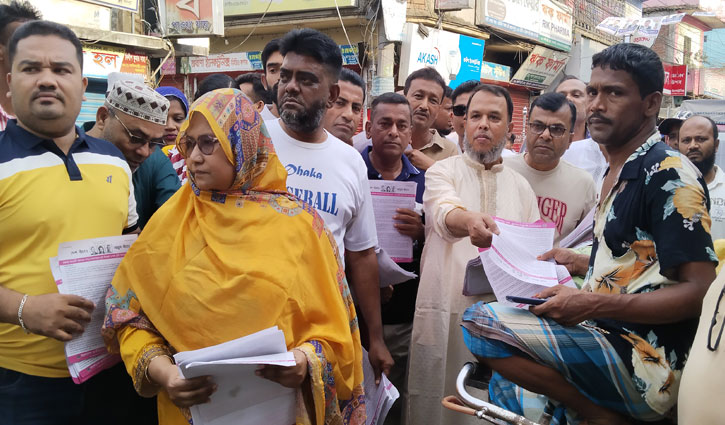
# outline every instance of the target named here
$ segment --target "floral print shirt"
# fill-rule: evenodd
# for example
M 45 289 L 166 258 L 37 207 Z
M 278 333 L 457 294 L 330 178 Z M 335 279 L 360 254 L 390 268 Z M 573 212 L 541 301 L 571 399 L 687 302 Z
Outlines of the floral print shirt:
M 709 199 L 706 185 L 699 172 L 687 159 L 661 142 L 659 134 L 655 133 L 627 159 L 611 192 L 597 207 L 594 230 L 595 238 L 585 288 L 594 292 L 616 294 L 629 294 L 651 292 L 677 283 L 662 274 L 688 262 L 717 261 L 710 234 Z M 602 330 L 628 368 L 645 401 L 658 413 L 664 414 L 676 404 L 681 372 L 696 331 L 697 318 L 677 323 L 660 325 L 629 323 L 607 319 L 597 319 L 593 324 Z

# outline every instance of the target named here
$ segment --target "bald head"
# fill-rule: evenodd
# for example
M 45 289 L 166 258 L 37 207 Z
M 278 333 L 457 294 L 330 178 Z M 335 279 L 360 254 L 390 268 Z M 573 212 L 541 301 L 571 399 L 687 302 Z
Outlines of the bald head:
M 719 145 L 717 124 L 708 117 L 694 115 L 685 120 L 680 128 L 679 135 L 679 143 L 678 147 L 680 152 L 688 157 L 707 179 L 708 175 L 713 169 L 717 149 Z

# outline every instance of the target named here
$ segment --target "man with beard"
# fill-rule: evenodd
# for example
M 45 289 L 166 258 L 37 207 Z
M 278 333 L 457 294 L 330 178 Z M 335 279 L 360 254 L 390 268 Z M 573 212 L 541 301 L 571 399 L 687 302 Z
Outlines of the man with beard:
M 710 215 L 712 219 L 711 235 L 713 240 L 725 238 L 725 173 L 715 163 L 716 153 L 719 146 L 718 131 L 716 123 L 708 117 L 695 115 L 688 118 L 683 122 L 679 130 L 679 151 L 686 156 L 700 170 L 707 185 L 710 198 Z
M 464 276 L 467 262 L 478 256 L 478 248 L 490 247 L 492 236 L 498 230 L 491 216 L 522 222 L 532 222 L 540 219 L 535 193 L 522 176 L 502 164 L 501 154 L 512 127 L 513 103 L 507 90 L 499 86 L 482 84 L 472 92 L 467 108 L 464 141 L 465 153 L 436 162 L 426 173 L 426 187 L 423 197 L 427 227 L 426 240 L 421 262 L 422 268 L 413 326 L 408 384 L 409 400 L 406 411 L 407 424 L 439 424 L 443 425 L 479 423 L 475 416 L 465 421 L 464 416 L 444 409 L 439 402 L 444 395 L 455 393 L 455 379 L 463 363 L 475 360 L 465 346 L 460 326 L 462 314 L 467 307 L 480 300 L 493 301 L 494 295 L 462 296 Z
M 291 30 L 280 40 L 280 51 L 284 58 L 281 66 L 277 98 L 280 114 L 280 120 L 267 123 L 267 128 L 278 156 L 288 173 L 287 190 L 317 210 L 334 236 L 339 249 L 340 259 L 345 259 L 346 274 L 366 327 L 369 357 L 378 380 L 381 372 L 388 372 L 393 362 L 384 342 L 382 329 L 377 258 L 375 251 L 377 236 L 366 166 L 359 153 L 352 147 L 326 131 L 321 123 L 326 110 L 332 106 L 341 91 L 337 83 L 342 65 L 340 48 L 327 36 L 313 29 Z
M 415 71 L 407 77 L 404 88 L 404 94 L 413 110 L 412 133 L 412 148 L 406 154 L 413 165 L 422 170 L 427 170 L 434 162 L 459 154 L 454 143 L 440 136 L 434 128 L 432 128 L 442 104 L 446 86 L 445 82 L 438 72 L 432 67 L 426 67 Z
M 276 85 L 279 80 L 279 74 L 283 59 L 280 49 L 280 39 L 274 39 L 266 44 L 261 54 L 261 59 L 263 68 L 262 83 L 267 92 L 268 99 L 266 107 L 262 110 L 260 114 L 265 122 L 271 121 L 279 117 L 278 109 L 276 103 L 276 98 L 277 94 Z
M 591 79 L 587 87 L 588 107 L 587 122 L 592 138 L 604 148 L 610 160 L 595 216 L 594 239 L 591 256 L 576 254 L 570 250 L 557 248 L 538 257 L 544 262 L 553 258 L 574 274 L 589 275 L 581 290 L 562 285 L 550 286 L 534 296 L 546 300 L 525 310 L 499 303 L 477 304 L 466 311 L 462 324 L 467 345 L 480 362 L 495 371 L 488 389 L 493 403 L 537 420 L 535 412 L 549 399 L 559 403 L 554 415 L 560 424 L 566 414 L 567 422 L 609 425 L 663 421 L 674 413 L 681 375 L 695 334 L 703 298 L 715 276 L 716 257 L 713 250 L 705 184 L 695 167 L 661 141 L 655 126 L 662 99 L 664 68 L 656 53 L 640 44 L 620 43 L 593 55 Z M 521 388 L 540 393 L 536 397 Z

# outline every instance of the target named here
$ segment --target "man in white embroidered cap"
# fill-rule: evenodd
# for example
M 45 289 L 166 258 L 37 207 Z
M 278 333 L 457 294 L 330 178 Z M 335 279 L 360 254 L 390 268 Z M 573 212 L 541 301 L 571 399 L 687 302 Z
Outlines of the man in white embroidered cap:
M 96 116 L 96 125 L 88 132 L 90 136 L 108 140 L 121 150 L 132 171 L 136 171 L 143 161 L 151 155 L 155 148 L 165 146 L 163 136 L 168 113 L 169 101 L 141 82 L 129 80 L 119 80 L 112 85 L 106 95 L 106 101 L 98 110 Z

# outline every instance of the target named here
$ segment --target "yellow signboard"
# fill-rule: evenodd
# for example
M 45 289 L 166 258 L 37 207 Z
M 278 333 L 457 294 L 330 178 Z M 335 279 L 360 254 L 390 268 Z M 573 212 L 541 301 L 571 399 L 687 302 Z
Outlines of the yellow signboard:
M 233 16 L 263 14 L 265 10 L 269 13 L 292 12 L 325 9 L 335 9 L 335 0 L 286 0 L 272 1 L 270 5 L 270 0 L 224 0 L 224 16 Z M 357 7 L 357 0 L 337 0 L 337 6 L 341 8 L 346 7 Z
M 119 9 L 131 11 L 138 14 L 139 4 L 139 0 L 80 0 L 86 2 Z

